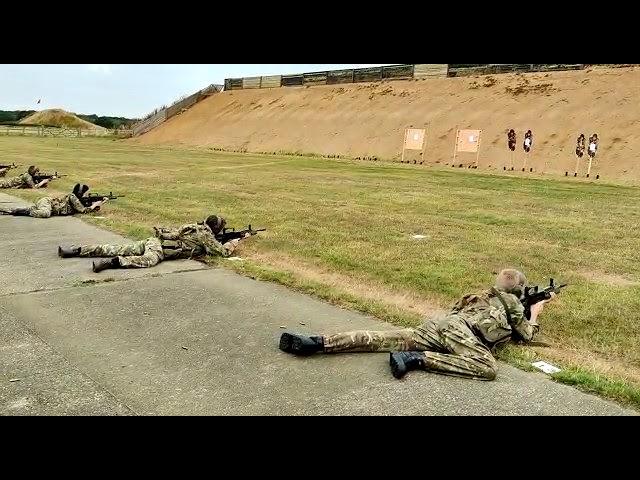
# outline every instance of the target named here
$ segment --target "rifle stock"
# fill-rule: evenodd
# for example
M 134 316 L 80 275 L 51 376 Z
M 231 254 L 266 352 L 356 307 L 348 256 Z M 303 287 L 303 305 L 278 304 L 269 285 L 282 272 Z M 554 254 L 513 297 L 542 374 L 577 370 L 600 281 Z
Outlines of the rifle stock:
M 92 193 L 81 198 L 80 199 L 81 203 L 86 207 L 90 207 L 93 203 L 101 201 L 105 198 L 111 200 L 115 200 L 119 198 L 124 197 L 124 195 L 114 195 L 112 191 L 108 194 Z
M 39 183 L 43 181 L 44 180 L 51 180 L 67 176 L 68 175 L 58 174 L 58 172 L 56 172 L 52 174 L 47 174 L 39 173 L 33 176 L 33 179 L 35 183 Z
M 226 228 L 220 233 L 216 235 L 216 240 L 223 244 L 235 239 L 241 239 L 245 237 L 247 233 L 253 236 L 262 231 L 266 231 L 266 228 L 258 229 L 254 230 L 250 224 L 247 229 L 237 231 L 233 228 Z

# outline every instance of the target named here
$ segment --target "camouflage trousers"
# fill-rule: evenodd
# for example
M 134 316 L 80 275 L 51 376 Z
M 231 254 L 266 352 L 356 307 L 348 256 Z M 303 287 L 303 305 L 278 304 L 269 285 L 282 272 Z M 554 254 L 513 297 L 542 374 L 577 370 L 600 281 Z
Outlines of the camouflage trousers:
M 119 257 L 120 267 L 127 268 L 147 268 L 155 266 L 164 260 L 164 257 L 161 243 L 159 239 L 155 237 L 151 237 L 128 245 L 86 245 L 80 247 L 80 257 Z
M 52 215 L 52 203 L 51 198 L 45 197 L 40 199 L 36 202 L 34 206 L 30 207 L 30 211 L 29 216 L 36 218 L 50 218 Z
M 357 331 L 338 334 L 324 337 L 324 353 L 355 352 L 375 352 L 416 351 L 423 352 L 426 370 L 448 375 L 484 380 L 494 380 L 496 376 L 496 362 L 489 349 L 473 332 L 464 321 L 453 313 L 444 317 L 431 319 L 416 329 L 405 329 L 385 331 Z

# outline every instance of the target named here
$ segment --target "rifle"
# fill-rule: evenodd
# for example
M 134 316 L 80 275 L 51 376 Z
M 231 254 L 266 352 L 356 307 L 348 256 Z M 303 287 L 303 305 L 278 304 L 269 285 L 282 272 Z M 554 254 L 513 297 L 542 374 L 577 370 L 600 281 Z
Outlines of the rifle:
M 33 179 L 36 184 L 40 183 L 44 180 L 51 180 L 63 177 L 68 175 L 57 174 L 59 173 L 57 172 L 53 173 L 55 174 L 49 174 L 39 173 L 33 176 Z
M 0 164 L 0 170 L 3 169 L 12 169 L 16 168 L 21 165 L 17 165 L 14 163 L 10 164 Z
M 221 243 L 224 244 L 231 240 L 244 238 L 247 233 L 251 235 L 255 235 L 261 231 L 266 231 L 266 228 L 259 229 L 253 230 L 251 225 L 248 225 L 248 228 L 243 230 L 237 231 L 233 228 L 224 228 L 222 233 L 217 234 L 215 238 Z
M 93 203 L 101 201 L 105 198 L 111 200 L 115 200 L 119 198 L 124 197 L 124 195 L 118 195 L 120 196 L 114 195 L 111 191 L 108 195 L 104 194 L 94 193 L 84 196 L 79 199 L 82 204 L 86 207 L 90 207 Z
M 562 288 L 567 287 L 567 284 L 556 285 L 553 278 L 552 278 L 548 287 L 544 288 L 543 290 L 539 290 L 539 286 L 525 287 L 524 294 L 521 301 L 525 309 L 525 315 L 527 319 L 531 319 L 531 307 L 537 303 L 551 299 L 551 293 L 558 294 Z

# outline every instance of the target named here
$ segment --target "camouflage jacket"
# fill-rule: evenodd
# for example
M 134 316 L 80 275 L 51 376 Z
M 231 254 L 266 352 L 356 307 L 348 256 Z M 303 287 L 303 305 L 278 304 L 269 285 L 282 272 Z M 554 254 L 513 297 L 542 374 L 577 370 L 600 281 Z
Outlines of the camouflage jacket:
M 77 197 L 75 194 L 68 194 L 60 197 L 51 198 L 52 215 L 72 215 L 76 213 L 84 214 L 92 210 L 84 206 Z
M 35 184 L 32 176 L 27 173 L 25 173 L 19 176 L 5 179 L 0 181 L 0 188 L 34 188 Z
M 492 289 L 479 295 L 474 294 L 466 296 L 456 303 L 451 312 L 464 320 L 476 335 L 491 347 L 509 340 L 513 337 L 530 342 L 539 330 L 539 325 L 526 319 L 524 313 L 524 307 L 520 301 L 515 295 L 501 291 L 499 293 L 508 309 L 510 321 L 503 305 L 497 295 L 498 291 Z
M 210 228 L 205 224 L 189 224 L 176 228 L 155 228 L 157 238 L 161 240 L 163 251 L 165 258 L 195 258 L 209 255 L 227 257 L 231 255 L 237 245 L 238 242 L 234 241 L 228 242 L 224 245 L 217 241 Z

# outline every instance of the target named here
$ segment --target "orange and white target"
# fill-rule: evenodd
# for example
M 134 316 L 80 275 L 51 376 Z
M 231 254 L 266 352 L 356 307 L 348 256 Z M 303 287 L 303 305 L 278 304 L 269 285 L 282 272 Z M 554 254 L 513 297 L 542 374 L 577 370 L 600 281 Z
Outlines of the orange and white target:
M 482 130 L 470 129 L 465 129 L 463 130 L 457 130 L 456 140 L 454 149 L 453 162 L 455 166 L 458 153 L 476 153 L 476 160 L 472 167 L 477 169 L 478 164 L 481 141 Z

